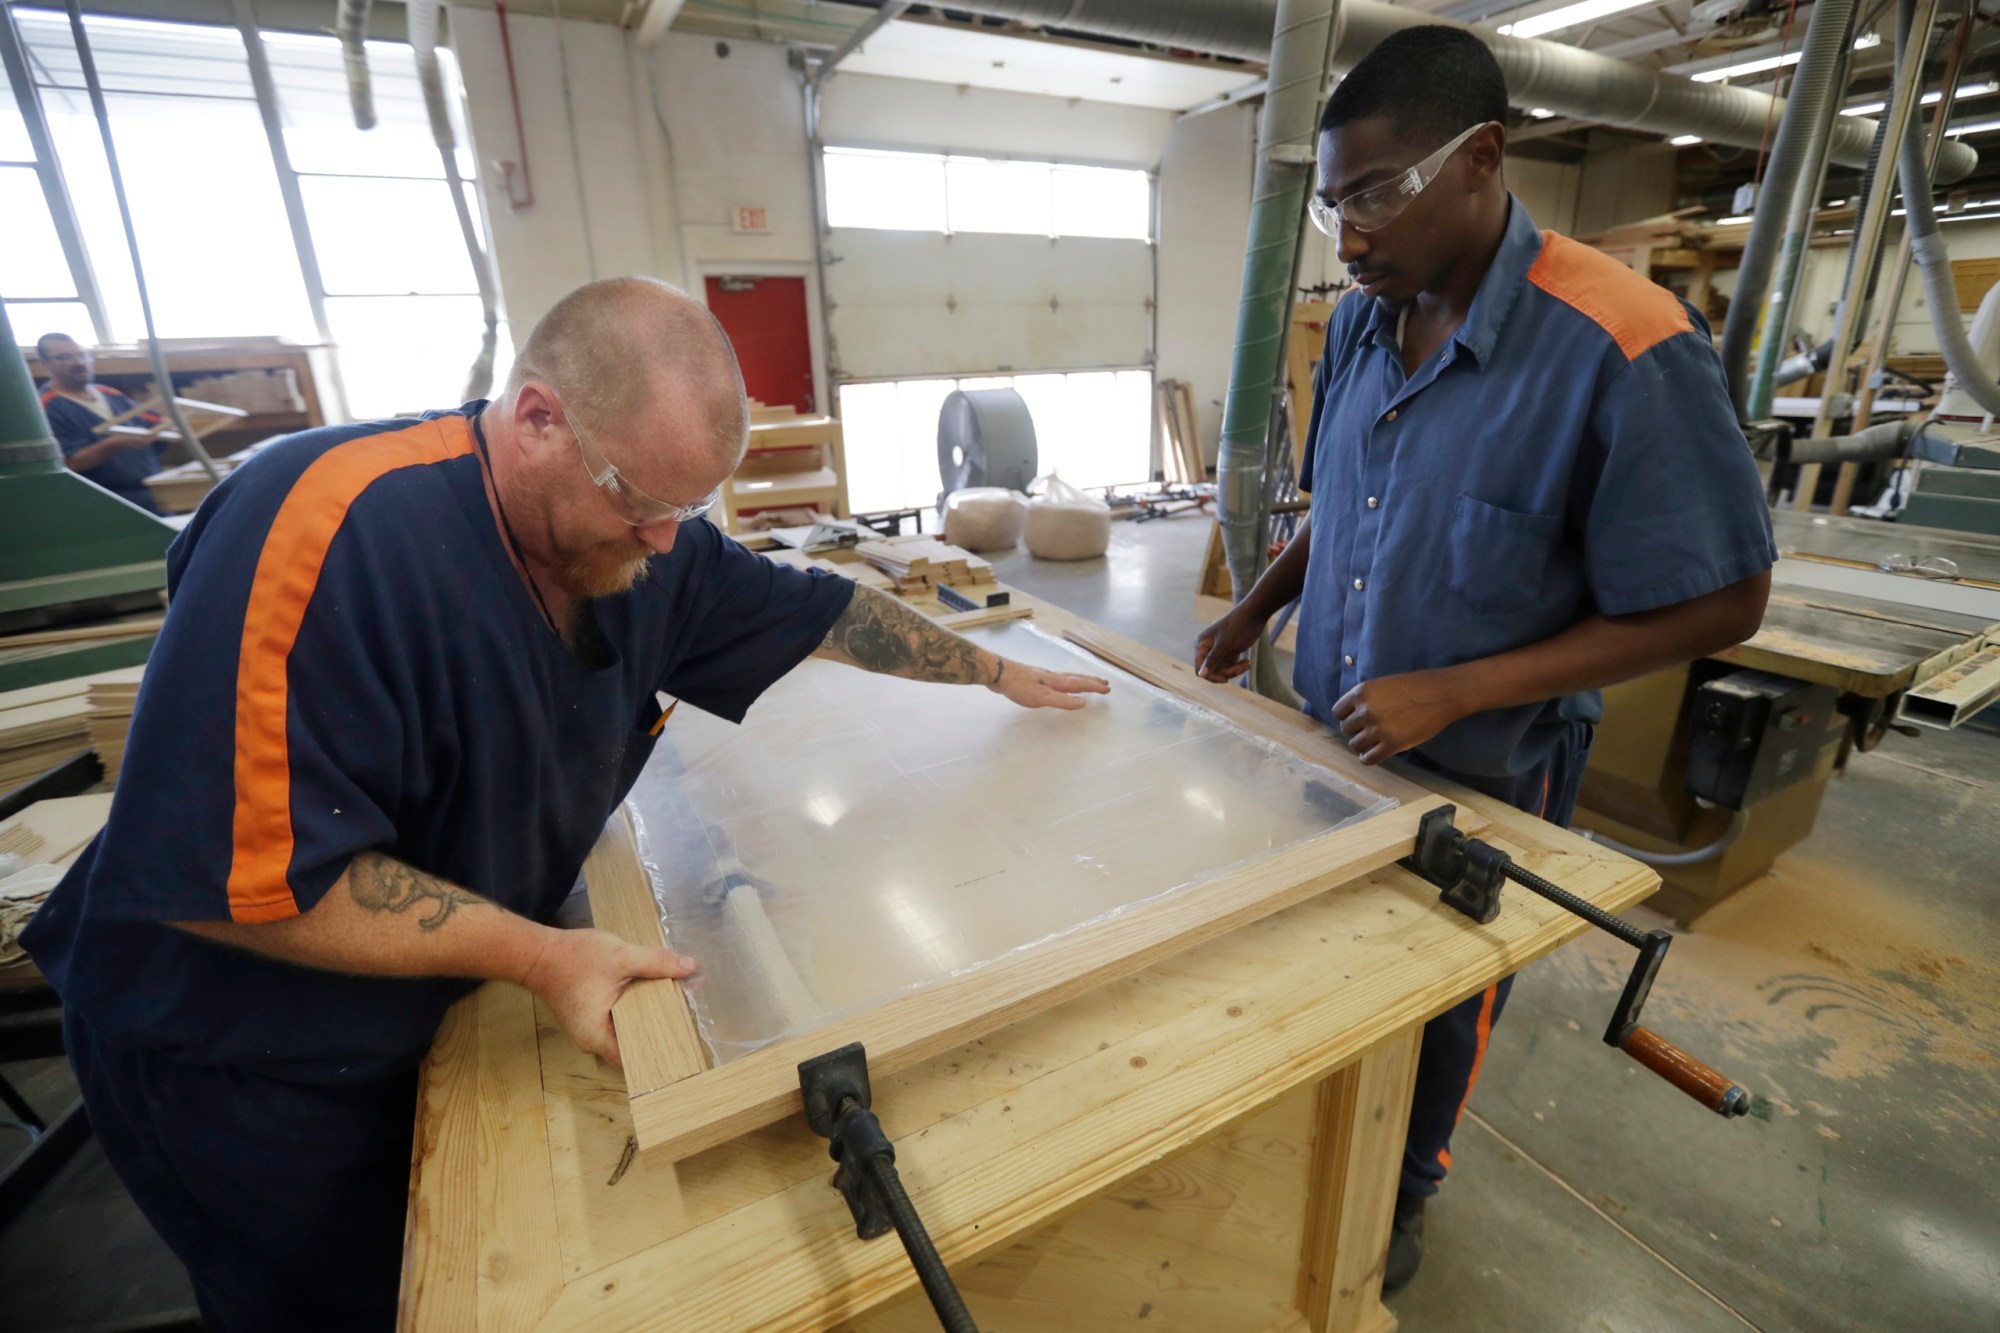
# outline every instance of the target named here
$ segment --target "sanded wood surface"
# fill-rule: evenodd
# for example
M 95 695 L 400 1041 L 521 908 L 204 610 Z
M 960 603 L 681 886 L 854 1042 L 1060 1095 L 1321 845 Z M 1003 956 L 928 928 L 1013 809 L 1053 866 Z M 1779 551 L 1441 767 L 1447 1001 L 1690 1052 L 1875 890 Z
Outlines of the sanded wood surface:
M 1319 1085 L 1314 1111 L 1315 1141 L 1309 1177 L 1320 1184 L 1307 1209 L 1298 1276 L 1297 1305 L 1313 1333 L 1361 1328 L 1381 1319 L 1381 1289 L 1393 1207 L 1402 1165 L 1404 1132 L 1409 1120 L 1422 1029 L 1402 1029 Z
M 628 1084 L 634 1095 L 668 1086 L 709 1068 L 709 1060 L 681 985 L 673 979 L 635 980 L 613 1006 L 613 1023 Z M 639 859 L 636 835 L 629 812 L 622 806 L 613 816 L 583 869 L 595 924 L 638 946 L 657 948 L 665 946 L 659 911 L 646 870 Z

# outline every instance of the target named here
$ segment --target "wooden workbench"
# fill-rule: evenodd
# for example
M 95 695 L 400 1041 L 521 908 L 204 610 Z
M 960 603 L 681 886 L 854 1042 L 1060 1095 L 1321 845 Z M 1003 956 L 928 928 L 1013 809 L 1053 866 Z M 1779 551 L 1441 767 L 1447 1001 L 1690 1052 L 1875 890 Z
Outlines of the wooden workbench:
M 1366 876 L 876 1083 L 875 1100 L 912 1196 L 983 1327 L 1014 1329 L 1388 1330 L 1394 1324 L 1378 1293 L 1422 1023 L 1589 928 L 1546 902 L 1511 890 L 1498 921 L 1484 928 L 1438 904 L 1435 890 L 1398 868 Z M 451 1010 L 422 1074 L 406 1246 L 401 1326 L 410 1329 L 916 1330 L 935 1326 L 895 1239 L 858 1242 L 821 1142 L 796 1117 L 673 1164 L 636 1150 L 622 1075 L 576 1049 L 544 1006 L 517 988 L 493 982 Z M 1538 872 L 1613 911 L 1646 897 L 1658 882 L 1644 867 L 1484 798 L 1450 792 L 1494 821 L 1486 835 Z M 1055 629 L 1069 618 L 1037 606 L 1037 622 Z M 1635 1095 L 1678 1097 L 1648 1079 Z M 1617 1077 L 1619 1056 L 1606 1049 L 1605 1078 Z

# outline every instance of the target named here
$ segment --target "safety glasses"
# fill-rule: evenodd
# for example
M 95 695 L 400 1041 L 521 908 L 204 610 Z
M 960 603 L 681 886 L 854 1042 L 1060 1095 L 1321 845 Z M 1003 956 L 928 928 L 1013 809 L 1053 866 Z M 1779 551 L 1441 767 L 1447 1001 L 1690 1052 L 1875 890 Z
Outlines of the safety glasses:
M 658 499 L 649 495 L 630 482 L 599 450 L 574 415 L 565 408 L 565 420 L 577 445 L 581 461 L 594 484 L 602 490 L 619 516 L 632 527 L 664 520 L 687 522 L 705 515 L 720 499 L 721 491 L 719 487 L 703 499 L 686 505 Z
M 1378 230 L 1394 221 L 1437 175 L 1448 158 L 1477 131 L 1494 122 L 1483 122 L 1467 129 L 1430 155 L 1392 180 L 1358 191 L 1335 203 L 1330 203 L 1317 191 L 1309 201 L 1309 213 L 1318 229 L 1337 242 L 1342 224 L 1363 232 Z

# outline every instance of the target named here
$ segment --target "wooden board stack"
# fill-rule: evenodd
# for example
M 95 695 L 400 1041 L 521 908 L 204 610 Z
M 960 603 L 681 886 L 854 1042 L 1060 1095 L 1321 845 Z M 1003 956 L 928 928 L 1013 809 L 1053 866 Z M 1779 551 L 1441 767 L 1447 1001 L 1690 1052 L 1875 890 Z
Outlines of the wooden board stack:
M 115 786 L 121 765 L 143 668 L 131 668 L 91 677 L 88 696 L 90 707 L 88 730 L 92 745 L 103 765 L 106 783 Z
M 96 747 L 104 763 L 108 782 L 114 778 L 143 668 L 134 667 L 59 681 L 0 694 L 0 792 L 25 783 L 82 752 Z
M 925 538 L 900 541 L 866 542 L 854 548 L 859 558 L 886 576 L 899 594 L 924 593 L 939 586 L 967 587 L 997 583 L 989 562 L 960 548 Z

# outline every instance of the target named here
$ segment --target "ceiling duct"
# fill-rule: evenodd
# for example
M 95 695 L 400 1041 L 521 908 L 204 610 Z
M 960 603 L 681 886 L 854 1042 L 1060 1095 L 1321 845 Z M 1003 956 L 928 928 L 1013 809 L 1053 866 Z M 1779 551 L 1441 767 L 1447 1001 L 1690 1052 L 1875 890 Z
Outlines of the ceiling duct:
M 1506 79 L 1513 106 L 1545 109 L 1562 116 L 1668 136 L 1692 134 L 1715 143 L 1755 149 L 1761 145 L 1768 125 L 1775 124 L 1774 98 L 1765 93 L 1644 68 L 1556 42 L 1503 36 L 1493 30 L 1452 23 L 1473 32 L 1493 51 Z M 1269 55 L 1278 0 L 952 0 L 951 8 L 992 17 L 1234 57 L 1265 61 Z M 1333 68 L 1343 74 L 1387 35 L 1403 28 L 1451 21 L 1373 0 L 1344 0 Z M 1861 167 L 1867 162 L 1875 130 L 1874 120 L 1842 115 L 1835 126 L 1830 156 L 1842 166 Z M 1945 148 L 1934 176 L 1940 184 L 1964 179 L 1978 163 L 1976 150 L 1956 141 Z

